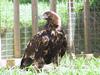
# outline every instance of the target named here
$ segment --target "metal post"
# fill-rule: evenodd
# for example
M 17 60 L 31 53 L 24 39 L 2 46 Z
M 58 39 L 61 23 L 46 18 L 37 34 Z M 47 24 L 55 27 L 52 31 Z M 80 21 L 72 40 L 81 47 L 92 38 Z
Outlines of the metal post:
M 75 51 L 74 44 L 74 40 L 75 26 L 75 16 L 74 18 L 75 14 L 73 7 L 73 0 L 69 0 L 68 3 L 68 11 L 69 19 L 68 30 L 69 28 L 68 33 L 68 42 L 69 52 L 70 52 L 72 57 L 75 57 Z M 73 15 L 74 15 L 74 16 L 73 17 Z

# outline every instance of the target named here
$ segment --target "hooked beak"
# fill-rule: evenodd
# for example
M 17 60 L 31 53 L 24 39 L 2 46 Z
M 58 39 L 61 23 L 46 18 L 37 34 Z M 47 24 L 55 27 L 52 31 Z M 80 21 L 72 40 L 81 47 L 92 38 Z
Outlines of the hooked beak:
M 49 17 L 45 14 L 43 14 L 42 18 L 45 19 L 47 19 Z

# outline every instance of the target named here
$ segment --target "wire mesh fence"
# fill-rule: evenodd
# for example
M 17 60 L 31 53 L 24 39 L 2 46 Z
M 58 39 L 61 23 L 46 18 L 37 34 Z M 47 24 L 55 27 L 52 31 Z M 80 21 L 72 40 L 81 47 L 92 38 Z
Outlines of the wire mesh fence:
M 13 33 L 14 32 L 11 31 L 7 32 L 3 35 L 1 37 L 1 54 L 2 58 L 6 58 L 13 57 Z
M 100 42 L 99 43 L 100 40 L 100 23 L 99 18 L 100 20 L 100 14 L 99 16 L 100 12 L 100 9 L 99 11 L 100 7 L 97 5 L 97 1 L 96 0 L 96 5 L 94 2 L 91 6 L 90 4 L 90 9 L 89 24 L 89 33 L 90 39 L 89 37 L 91 51 L 94 52 L 100 52 L 100 46 L 99 48 Z M 81 10 L 80 13 L 76 13 L 76 28 L 75 32 L 76 30 L 75 35 L 75 40 L 76 44 L 75 42 L 76 46 L 75 44 L 76 48 L 75 48 L 77 52 L 85 51 L 84 50 L 85 47 L 84 44 L 85 46 L 84 41 L 84 13 L 83 9 L 79 9 Z
M 0 13 L 1 17 L 0 18 L 1 18 L 0 22 L 2 30 L 0 30 L 1 34 L 1 57 L 4 58 L 10 58 L 14 57 L 14 44 L 13 21 L 13 3 L 8 1 L 8 0 L 7 0 L 3 2 L 1 7 L 0 8 Z M 72 19 L 73 19 L 72 24 L 73 26 L 74 24 L 75 28 L 73 31 L 75 31 L 73 35 L 74 35 L 74 43 L 75 51 L 76 53 L 80 53 L 85 50 L 84 37 L 84 15 L 83 15 L 84 13 L 83 8 L 84 10 L 83 5 L 84 5 L 83 0 L 77 1 L 78 0 L 73 0 L 74 7 L 73 5 L 74 12 L 71 14 L 73 14 Z M 98 2 L 95 3 L 97 4 L 91 4 L 90 9 L 90 15 L 89 19 L 90 23 L 89 27 L 90 37 L 92 37 L 88 40 L 92 43 L 89 44 L 91 44 L 91 48 L 92 52 L 100 52 L 100 20 L 99 22 L 100 18 L 100 8 Z M 21 40 L 20 38 L 21 42 L 20 40 L 21 46 L 21 53 L 23 56 L 23 53 L 29 40 L 32 36 L 31 19 L 31 4 L 20 4 L 20 32 L 21 36 L 20 34 Z M 69 20 L 68 15 L 69 15 L 68 12 L 68 2 L 64 3 L 66 2 L 57 2 L 57 13 L 61 16 L 63 28 L 66 32 L 66 30 L 68 31 L 67 27 L 68 23 L 68 18 Z M 41 20 L 39 16 L 41 16 L 41 15 L 44 11 L 49 10 L 49 3 L 44 3 L 44 5 L 41 1 L 38 5 L 38 24 L 39 24 L 38 26 L 41 30 L 40 26 L 44 24 Z M 68 33 L 67 31 L 66 34 Z M 7 4 L 9 5 L 6 5 Z
M 13 31 L 10 30 L 8 31 L 4 34 L 1 36 L 1 54 L 2 58 L 10 58 L 14 57 L 14 42 L 13 33 L 14 35 Z M 21 42 L 21 53 L 23 54 L 24 51 L 28 42 L 32 35 L 30 28 L 26 27 L 27 28 L 21 28 L 21 34 L 20 32 L 21 36 L 21 40 L 20 38 Z

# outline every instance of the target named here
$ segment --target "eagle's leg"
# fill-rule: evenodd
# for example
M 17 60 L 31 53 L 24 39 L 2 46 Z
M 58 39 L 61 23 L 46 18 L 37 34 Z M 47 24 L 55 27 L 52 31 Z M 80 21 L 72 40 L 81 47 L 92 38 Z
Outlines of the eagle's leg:
M 38 59 L 36 59 L 32 65 L 37 69 L 41 69 L 44 65 L 44 59 L 42 58 Z
M 53 62 L 55 66 L 58 66 L 59 64 L 59 55 L 57 55 L 53 58 Z

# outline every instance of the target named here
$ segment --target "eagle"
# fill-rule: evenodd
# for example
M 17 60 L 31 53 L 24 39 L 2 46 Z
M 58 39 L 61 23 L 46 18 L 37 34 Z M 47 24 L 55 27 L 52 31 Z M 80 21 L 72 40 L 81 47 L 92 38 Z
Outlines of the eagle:
M 61 27 L 61 20 L 58 14 L 52 11 L 47 11 L 43 13 L 43 18 L 47 21 L 44 27 L 44 29 L 38 32 L 30 39 L 28 43 L 23 56 L 21 61 L 20 68 L 24 68 L 30 66 L 30 65 L 35 66 L 38 68 L 42 68 L 45 64 L 49 64 L 51 63 L 58 64 L 58 56 L 61 57 L 65 54 L 67 47 L 67 42 L 65 34 Z

